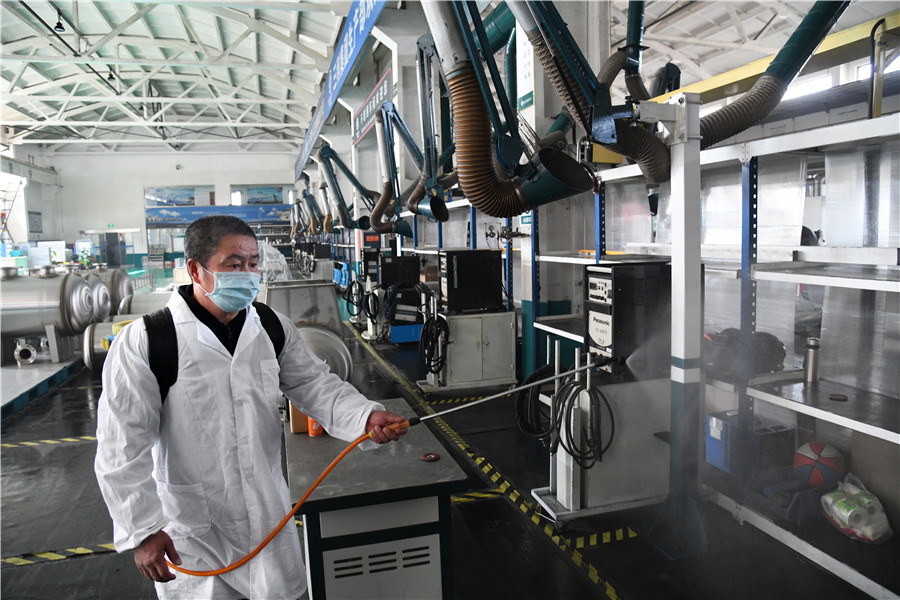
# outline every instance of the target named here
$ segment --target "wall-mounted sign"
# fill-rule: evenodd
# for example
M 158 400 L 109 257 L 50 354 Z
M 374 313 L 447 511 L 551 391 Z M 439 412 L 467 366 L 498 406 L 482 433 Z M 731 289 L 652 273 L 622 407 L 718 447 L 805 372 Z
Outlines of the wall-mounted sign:
M 334 49 L 334 55 L 329 71 L 326 75 L 322 95 L 309 126 L 298 159 L 295 164 L 295 181 L 299 179 L 322 129 L 325 119 L 329 116 L 341 89 L 384 5 L 387 0 L 355 0 L 351 6 L 340 39 Z
M 145 187 L 145 207 L 174 206 L 191 206 L 196 205 L 205 206 L 210 204 L 210 196 L 214 194 L 214 186 L 162 186 L 158 187 Z
M 29 233 L 43 233 L 42 226 L 42 213 L 37 211 L 27 211 L 28 227 Z
M 260 204 L 290 204 L 289 191 L 294 189 L 292 184 L 286 184 L 282 185 L 231 185 L 231 194 L 233 201 L 236 193 L 240 195 L 240 200 L 239 204 L 245 205 Z
M 184 228 L 197 219 L 209 215 L 229 215 L 238 217 L 251 225 L 272 224 L 290 224 L 291 204 L 274 204 L 272 205 L 221 206 L 165 207 L 146 207 L 146 221 L 148 229 L 173 228 Z
M 362 106 L 354 116 L 354 136 L 353 143 L 356 144 L 369 132 L 374 124 L 376 114 L 384 103 L 391 100 L 393 87 L 392 82 L 392 69 L 389 67 Z

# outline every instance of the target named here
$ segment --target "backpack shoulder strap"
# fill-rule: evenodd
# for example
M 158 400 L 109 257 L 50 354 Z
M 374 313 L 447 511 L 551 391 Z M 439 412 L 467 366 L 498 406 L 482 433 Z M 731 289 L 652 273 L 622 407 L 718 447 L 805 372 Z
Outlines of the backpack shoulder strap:
M 152 313 L 144 315 L 143 319 L 148 337 L 148 359 L 151 370 L 155 376 L 159 385 L 161 400 L 163 404 L 171 387 L 177 379 L 178 373 L 178 354 L 177 339 L 174 322 L 171 312 L 167 306 Z
M 286 338 L 284 330 L 281 322 L 275 311 L 267 305 L 260 302 L 253 302 L 253 305 L 256 309 L 263 327 L 266 331 L 274 347 L 276 356 L 279 357 L 284 347 Z

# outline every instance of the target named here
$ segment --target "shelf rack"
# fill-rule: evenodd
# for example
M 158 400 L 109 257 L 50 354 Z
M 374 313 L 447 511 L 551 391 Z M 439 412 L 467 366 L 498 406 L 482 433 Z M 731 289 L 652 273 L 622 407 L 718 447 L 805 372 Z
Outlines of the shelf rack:
M 719 253 L 716 248 L 703 247 L 702 252 L 705 259 L 711 251 L 717 258 L 716 264 L 704 259 L 706 274 L 741 278 L 741 313 L 742 349 L 749 348 L 749 337 L 755 329 L 755 285 L 757 281 L 776 281 L 900 293 L 900 248 L 759 248 L 755 242 L 757 220 L 755 195 L 758 157 L 780 153 L 846 147 L 862 142 L 873 144 L 896 138 L 900 127 L 900 114 L 893 113 L 879 118 L 843 123 L 818 129 L 709 149 L 700 153 L 700 166 L 739 162 L 743 168 L 742 245 Z M 765 402 L 895 444 L 900 444 L 900 402 L 896 399 L 825 380 L 809 386 L 795 380 L 750 380 L 749 373 L 744 373 L 736 386 L 724 386 L 738 393 L 742 428 L 748 426 L 754 400 Z M 835 531 L 802 531 L 778 523 L 754 508 L 719 492 L 712 492 L 708 498 L 730 512 L 739 520 L 750 524 L 873 597 L 898 598 L 896 565 L 883 564 L 885 556 L 897 556 L 879 547 L 855 547 L 849 554 L 845 538 Z M 643 177 L 636 164 L 601 171 L 598 175 L 604 183 Z M 565 332 L 562 320 L 535 326 L 555 329 L 560 336 Z M 650 253 L 671 253 L 667 247 L 654 245 Z M 832 394 L 847 396 L 844 402 L 832 400 Z M 741 473 L 741 482 L 746 483 L 747 473 Z M 742 362 L 750 364 L 745 355 Z

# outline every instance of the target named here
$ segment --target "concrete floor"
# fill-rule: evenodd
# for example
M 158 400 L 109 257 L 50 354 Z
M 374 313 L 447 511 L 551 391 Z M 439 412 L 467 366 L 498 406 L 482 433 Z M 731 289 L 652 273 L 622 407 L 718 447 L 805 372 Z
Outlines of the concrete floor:
M 505 398 L 427 422 L 447 449 L 469 476 L 469 490 L 453 498 L 452 509 L 454 599 L 534 598 L 857 598 L 865 595 L 751 527 L 741 525 L 716 505 L 701 503 L 700 516 L 708 550 L 688 558 L 670 560 L 647 541 L 645 535 L 659 512 L 659 506 L 573 521 L 560 531 L 539 514 L 530 500 L 530 489 L 548 484 L 548 454 L 538 443 L 523 436 L 517 429 L 511 399 Z M 100 378 L 85 371 L 44 395 L 21 412 L 3 422 L 0 479 L 2 564 L 0 593 L 5 598 L 154 598 L 153 586 L 136 571 L 130 554 L 118 555 L 109 549 L 113 528 L 93 477 L 94 434 Z M 374 400 L 402 396 L 417 410 L 441 410 L 493 390 L 463 390 L 423 397 L 410 383 L 425 377 L 414 346 L 378 346 L 375 352 L 348 329 L 343 333 L 355 362 L 351 383 Z

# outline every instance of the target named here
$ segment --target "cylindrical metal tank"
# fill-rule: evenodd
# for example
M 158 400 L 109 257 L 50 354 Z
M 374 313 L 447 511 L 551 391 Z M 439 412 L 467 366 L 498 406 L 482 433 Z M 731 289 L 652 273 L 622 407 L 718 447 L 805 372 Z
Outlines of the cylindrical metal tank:
M 50 274 L 39 276 L 20 277 L 11 270 L 4 270 L 2 278 L 2 298 L 0 298 L 0 331 L 4 338 L 45 335 L 44 323 L 54 324 L 60 336 L 68 336 L 80 334 L 91 321 L 93 317 L 92 301 L 90 287 L 82 277 L 74 273 L 63 275 Z
M 88 368 L 95 372 L 100 372 L 106 357 L 108 351 L 102 347 L 102 340 L 107 336 L 111 335 L 114 323 L 110 322 L 104 322 L 100 323 L 91 323 L 85 330 L 83 340 L 83 361 Z
M 96 272 L 103 280 L 108 287 L 110 299 L 111 315 L 116 314 L 118 308 L 125 297 L 134 294 L 134 285 L 132 280 L 125 270 L 115 269 L 101 269 Z
M 135 314 L 139 315 L 148 314 L 164 307 L 170 298 L 170 293 L 149 293 L 147 294 L 128 295 L 123 299 L 118 308 L 117 314 Z
M 340 335 L 329 328 L 319 324 L 304 322 L 296 324 L 297 330 L 314 355 L 325 362 L 335 374 L 346 382 L 352 374 L 352 359 L 349 350 Z M 87 367 L 96 372 L 100 372 L 108 351 L 102 347 L 102 340 L 112 334 L 114 323 L 110 322 L 90 324 L 84 332 L 83 347 L 83 359 Z M 135 318 L 141 318 L 141 315 L 129 315 Z
M 110 315 L 112 307 L 109 288 L 97 272 L 89 272 L 85 278 L 89 286 L 91 293 L 93 305 L 93 322 L 99 322 L 105 321 Z

